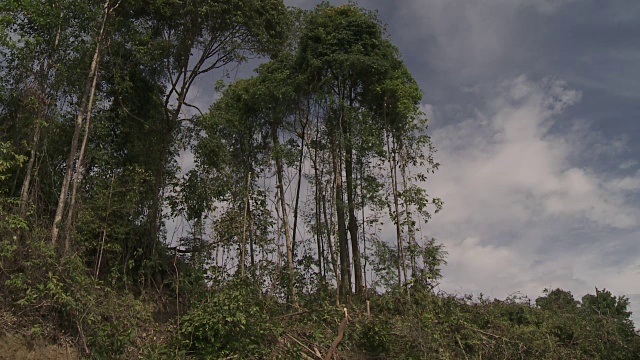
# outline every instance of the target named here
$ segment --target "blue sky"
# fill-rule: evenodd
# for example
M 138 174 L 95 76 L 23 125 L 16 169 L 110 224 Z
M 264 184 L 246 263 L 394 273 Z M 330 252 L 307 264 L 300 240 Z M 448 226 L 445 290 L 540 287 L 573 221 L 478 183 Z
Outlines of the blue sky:
M 374 0 L 359 2 L 361 6 L 376 10 L 424 93 L 422 108 L 430 117 L 430 133 L 437 150 L 436 159 L 443 165 L 424 185 L 431 195 L 443 198 L 445 208 L 422 229 L 444 244 L 449 254 L 440 290 L 502 298 L 518 292 L 534 299 L 546 288 L 560 288 L 572 291 L 577 298 L 603 288 L 631 299 L 636 321 L 640 318 L 640 40 L 640 1 L 634 0 L 404 0 L 400 1 Z M 212 101 L 206 80 L 191 95 L 204 110 Z M 286 4 L 312 9 L 318 1 L 286 0 Z M 251 66 L 243 66 L 231 76 L 251 76 Z M 187 153 L 180 162 L 192 164 L 192 155 Z M 382 232 L 393 236 L 392 228 Z M 168 229 L 177 229 L 176 224 L 169 224 Z
M 436 158 L 443 166 L 425 185 L 430 194 L 443 198 L 445 208 L 424 228 L 446 246 L 449 256 L 441 289 L 449 292 L 483 294 L 500 298 L 518 292 L 536 299 L 545 287 L 571 290 L 577 298 L 603 287 L 631 298 L 635 311 L 640 311 L 640 76 L 640 1 L 556 0 L 416 0 L 388 1 L 360 1 L 359 5 L 376 10 L 424 92 L 423 108 L 431 120 L 431 136 L 438 150 Z M 284 1 L 290 5 L 313 7 L 316 1 Z

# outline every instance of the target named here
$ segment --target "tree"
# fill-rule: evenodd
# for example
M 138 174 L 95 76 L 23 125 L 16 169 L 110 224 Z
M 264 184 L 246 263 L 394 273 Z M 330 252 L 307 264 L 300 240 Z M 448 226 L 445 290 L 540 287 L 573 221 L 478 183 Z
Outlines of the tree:
M 545 289 L 544 292 L 544 296 L 540 297 L 535 300 L 536 305 L 540 308 L 545 310 L 549 310 L 565 312 L 572 312 L 578 309 L 579 301 L 574 300 L 574 298 L 571 292 L 562 290 L 558 288 L 553 290 Z
M 201 140 L 196 148 L 198 157 L 205 166 L 204 171 L 210 173 L 223 172 L 232 179 L 227 189 L 221 191 L 220 194 L 235 194 L 235 202 L 248 204 L 246 195 L 253 185 L 251 178 L 255 179 L 266 171 L 269 164 L 274 162 L 276 181 L 275 185 L 277 202 L 283 225 L 289 284 L 289 296 L 296 302 L 293 244 L 285 188 L 285 170 L 286 144 L 281 144 L 281 138 L 290 126 L 296 102 L 295 77 L 289 72 L 287 58 L 283 56 L 277 60 L 261 66 L 256 77 L 234 83 L 225 90 L 221 98 L 204 118 L 203 127 L 208 137 Z M 233 191 L 239 186 L 246 183 L 245 191 Z M 244 251 L 244 238 L 239 250 L 241 255 Z M 244 258 L 240 258 L 240 268 L 243 268 Z
M 383 186 L 377 186 L 373 175 L 380 162 L 389 164 L 397 181 L 397 153 L 402 152 L 403 170 L 412 165 L 422 164 L 418 149 L 431 142 L 422 134 L 424 122 L 418 109 L 421 93 L 399 58 L 398 51 L 385 36 L 381 25 L 374 14 L 351 5 L 336 7 L 322 4 L 301 19 L 290 34 L 300 38 L 288 42 L 293 53 L 284 52 L 259 68 L 257 76 L 231 84 L 203 119 L 203 128 L 206 134 L 196 146 L 197 157 L 202 168 L 199 173 L 216 178 L 218 201 L 231 201 L 243 225 L 238 247 L 239 261 L 238 269 L 243 273 L 247 238 L 247 219 L 251 217 L 249 196 L 258 180 L 270 178 L 264 164 L 272 162 L 274 168 L 275 208 L 285 241 L 290 297 L 295 291 L 296 236 L 315 231 L 318 275 L 328 268 L 322 265 L 325 254 L 325 238 L 330 258 L 333 259 L 333 239 L 337 239 L 340 268 L 333 267 L 340 295 L 344 301 L 351 295 L 353 273 L 356 294 L 361 294 L 364 288 L 364 274 L 361 256 L 359 213 L 374 205 L 364 204 L 364 200 L 379 198 Z M 316 188 L 313 209 L 315 221 L 307 220 L 308 230 L 298 230 L 299 207 L 305 162 L 313 163 L 314 174 L 306 179 Z M 418 216 L 430 216 L 425 209 L 429 202 L 427 194 L 417 191 L 407 195 L 416 186 L 409 183 L 413 180 L 404 171 L 405 207 L 416 206 Z M 396 226 L 414 221 L 407 210 L 402 220 L 399 206 L 399 184 L 394 181 Z M 402 257 L 397 266 L 406 268 L 402 238 L 398 236 L 398 250 Z M 296 182 L 293 202 L 288 201 L 286 187 Z M 393 137 L 393 149 L 383 149 L 385 134 Z M 297 181 L 286 180 L 288 169 L 296 169 Z M 411 250 L 418 253 L 418 246 L 414 245 Z
M 609 317 L 625 321 L 630 321 L 631 311 L 628 310 L 629 300 L 624 296 L 617 297 L 611 294 L 611 292 L 605 289 L 601 290 L 596 288 L 596 295 L 588 294 L 583 297 L 581 306 L 585 311 L 600 315 Z
M 73 217 L 73 209 L 75 202 L 76 191 L 78 183 L 90 128 L 89 122 L 92 111 L 95 94 L 99 68 L 101 60 L 101 53 L 107 30 L 107 22 L 112 9 L 109 0 L 105 0 L 103 7 L 103 16 L 101 24 L 97 33 L 93 37 L 95 44 L 95 48 L 83 89 L 80 95 L 80 100 L 76 115 L 75 124 L 70 150 L 66 162 L 65 174 L 62 183 L 57 207 L 51 231 L 51 242 L 55 246 L 57 242 L 59 233 L 59 228 L 67 202 L 67 197 L 69 197 L 69 206 L 67 212 L 67 224 L 70 225 Z M 65 240 L 64 249 L 65 254 L 69 253 L 70 244 L 69 233 L 67 230 L 67 236 Z M 85 137 L 79 150 L 78 143 L 82 131 Z M 68 194 L 70 184 L 73 179 L 73 191 Z
M 85 43 L 72 40 L 86 37 L 90 29 L 95 23 L 86 19 L 92 19 L 96 3 L 88 2 L 78 2 L 70 0 L 44 4 L 36 1 L 4 2 L 0 7 L 2 15 L 1 40 L 2 76 L 7 86 L 2 100 L 7 134 L 11 136 L 16 143 L 21 143 L 20 150 L 29 154 L 26 169 L 19 169 L 16 176 L 16 182 L 21 179 L 19 215 L 25 219 L 30 201 L 34 201 L 40 189 L 34 189 L 33 179 L 38 179 L 36 163 L 47 132 L 47 127 L 52 127 L 62 120 L 65 104 L 76 94 L 77 78 L 73 68 L 80 66 L 86 58 L 81 55 L 85 49 Z M 85 21 L 72 25 L 81 15 Z
M 367 102 L 368 93 L 372 92 L 388 72 L 391 65 L 397 63 L 397 52 L 384 36 L 381 24 L 374 14 L 358 8 L 351 4 L 338 7 L 332 7 L 323 2 L 308 16 L 306 25 L 301 34 L 296 65 L 308 80 L 316 100 L 325 103 L 326 112 L 323 116 L 329 142 L 335 186 L 336 210 L 340 259 L 340 291 L 345 297 L 351 293 L 351 261 L 349 251 L 348 236 L 351 242 L 356 293 L 360 294 L 364 287 L 358 232 L 354 177 L 354 147 L 358 142 L 355 130 L 359 121 L 371 121 L 363 113 L 372 106 Z
M 181 128 L 184 120 L 183 109 L 188 108 L 198 109 L 188 102 L 189 92 L 196 80 L 206 74 L 230 64 L 244 62 L 249 54 L 273 54 L 278 52 L 282 46 L 287 17 L 287 13 L 281 0 L 245 0 L 223 1 L 218 0 L 174 1 L 159 0 L 150 2 L 150 17 L 146 17 L 155 33 L 161 35 L 154 41 L 166 51 L 163 59 L 164 79 L 169 83 L 163 96 L 164 110 L 164 122 L 160 142 L 162 146 L 160 153 L 161 162 L 155 173 L 155 182 L 154 186 L 156 193 L 150 212 L 150 236 L 155 243 L 160 228 L 162 207 L 162 192 L 167 182 L 166 175 L 166 163 L 175 155 L 174 140 Z

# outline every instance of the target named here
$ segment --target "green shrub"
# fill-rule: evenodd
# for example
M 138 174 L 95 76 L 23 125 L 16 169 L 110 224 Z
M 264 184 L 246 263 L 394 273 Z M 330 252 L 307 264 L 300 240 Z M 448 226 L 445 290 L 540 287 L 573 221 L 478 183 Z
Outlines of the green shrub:
M 237 355 L 241 358 L 251 358 L 267 352 L 277 338 L 278 329 L 268 321 L 265 303 L 258 287 L 246 280 L 240 279 L 234 279 L 209 295 L 200 302 L 193 305 L 189 312 L 181 318 L 180 334 L 182 345 L 187 351 L 189 355 L 193 355 L 199 358 L 215 358 L 233 355 Z
M 387 320 L 377 318 L 379 319 L 366 320 L 359 328 L 359 340 L 358 344 L 365 352 L 379 356 L 387 354 L 392 346 L 392 324 Z
M 129 293 L 111 289 L 96 281 L 79 256 L 75 255 L 59 259 L 54 248 L 49 242 L 28 242 L 17 248 L 3 244 L 0 248 L 0 256 L 6 259 L 5 255 L 10 254 L 19 259 L 20 266 L 15 268 L 5 279 L 4 306 L 13 307 L 12 312 L 20 314 L 28 321 L 34 321 L 30 331 L 31 335 L 55 340 L 62 334 L 73 335 L 78 341 L 78 347 L 86 352 L 94 359 L 109 359 L 121 357 L 132 344 L 137 333 L 150 319 L 151 311 Z

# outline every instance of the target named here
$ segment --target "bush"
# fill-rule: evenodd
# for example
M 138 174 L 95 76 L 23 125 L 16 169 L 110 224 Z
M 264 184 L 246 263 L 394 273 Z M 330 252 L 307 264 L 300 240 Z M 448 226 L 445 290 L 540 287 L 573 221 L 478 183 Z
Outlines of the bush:
M 193 355 L 199 358 L 212 358 L 236 355 L 242 358 L 249 358 L 264 354 L 277 339 L 278 328 L 269 322 L 265 302 L 258 287 L 246 280 L 240 279 L 234 279 L 217 290 L 212 292 L 200 302 L 193 305 L 189 312 L 181 318 L 180 335 L 183 347 L 189 355 Z
M 13 255 L 20 266 L 13 265 L 12 271 L 3 278 L 6 291 L 3 298 L 2 307 L 13 313 L 21 315 L 23 326 L 27 327 L 29 335 L 56 341 L 66 334 L 74 336 L 77 340 L 77 346 L 94 359 L 109 359 L 123 356 L 141 328 L 150 320 L 152 312 L 130 294 L 105 287 L 100 282 L 95 280 L 79 256 L 70 256 L 59 259 L 53 246 L 47 242 L 28 242 L 20 247 L 12 247 L 0 242 L 0 257 L 7 261 L 7 254 Z
M 392 326 L 391 322 L 385 319 L 372 319 L 364 322 L 359 328 L 359 339 L 358 346 L 362 348 L 362 350 L 372 355 L 381 356 L 388 354 L 392 345 L 391 341 L 392 339 Z

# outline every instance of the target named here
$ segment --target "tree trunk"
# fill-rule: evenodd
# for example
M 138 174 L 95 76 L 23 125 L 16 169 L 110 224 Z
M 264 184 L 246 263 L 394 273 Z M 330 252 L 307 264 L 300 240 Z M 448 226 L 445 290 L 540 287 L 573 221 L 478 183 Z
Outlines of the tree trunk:
M 62 219 L 66 204 L 67 196 L 71 179 L 73 173 L 78 141 L 83 126 L 83 120 L 87 113 L 91 112 L 91 108 L 88 105 L 90 93 L 94 90 L 95 86 L 94 77 L 97 76 L 97 71 L 99 67 L 101 46 L 104 35 L 109 12 L 109 0 L 106 0 L 104 4 L 104 15 L 94 54 L 81 99 L 80 107 L 77 114 L 75 122 L 75 127 L 70 150 L 66 163 L 66 169 L 62 184 L 57 207 L 51 231 L 51 241 L 54 246 L 57 245 L 57 241 L 59 236 L 59 226 Z
M 398 148 L 394 138 L 393 134 L 391 138 L 393 149 L 393 172 L 392 176 L 394 196 L 394 202 L 396 213 L 396 226 L 401 229 L 401 222 L 399 208 L 398 180 L 397 167 L 398 169 L 397 154 Z M 404 241 L 401 235 L 398 242 L 401 261 L 402 263 L 403 274 L 405 281 L 405 285 L 407 284 L 408 278 L 406 255 L 404 247 Z
M 353 260 L 355 293 L 359 295 L 362 293 L 363 287 L 363 278 L 358 239 L 358 226 L 355 211 L 355 199 L 353 179 L 353 151 L 350 134 L 347 134 L 347 139 L 345 147 L 345 167 L 347 187 L 347 194 L 349 218 L 348 226 L 350 235 Z M 346 132 L 349 133 L 348 129 Z
M 247 183 L 245 205 L 243 221 L 243 235 L 241 247 L 241 260 L 240 258 L 241 276 L 244 277 L 245 275 L 245 260 L 247 232 L 247 227 L 248 213 L 250 198 L 251 175 L 251 172 L 247 172 Z
M 329 256 L 331 263 L 332 269 L 336 278 L 336 283 L 338 289 L 339 287 L 340 281 L 338 268 L 335 250 L 333 245 L 332 232 L 332 227 L 329 221 L 329 214 L 327 210 L 327 198 L 326 194 L 327 190 L 323 185 L 323 178 L 322 167 L 319 176 L 318 189 L 320 194 L 323 218 L 323 222 L 322 227 L 326 235 L 327 244 L 329 251 Z M 325 264 L 325 273 L 326 271 L 326 262 Z
M 285 235 L 285 243 L 287 255 L 287 263 L 289 278 L 289 295 L 293 304 L 297 306 L 297 299 L 295 285 L 295 281 L 294 264 L 292 244 L 285 199 L 285 195 L 283 183 L 284 171 L 281 157 L 276 150 L 275 160 L 276 164 L 277 183 L 276 188 L 278 189 L 284 231 Z M 274 148 L 279 147 L 279 140 L 276 127 L 272 124 L 271 133 Z
M 366 232 L 365 225 L 366 221 L 365 214 L 364 188 L 363 183 L 364 185 L 364 163 L 361 158 L 360 165 L 360 177 L 361 199 L 361 204 L 362 226 L 362 231 L 363 253 L 363 257 L 364 259 L 362 268 L 363 270 L 364 289 L 366 293 L 367 287 L 366 271 L 367 263 L 367 251 Z
M 64 255 L 68 254 L 70 247 L 70 235 L 73 219 L 74 221 L 74 212 L 76 201 L 77 187 L 83 175 L 83 163 L 89 136 L 90 127 L 91 111 L 93 104 L 98 76 L 98 70 L 97 67 L 94 75 L 89 98 L 88 108 L 89 110 L 86 115 L 83 139 L 76 164 L 76 173 L 73 179 L 73 183 L 66 221 L 65 224 L 65 233 L 64 240 L 65 238 Z
M 327 205 L 326 207 L 327 201 L 326 197 L 321 188 L 322 198 L 322 203 L 324 219 L 324 228 L 326 229 L 327 239 L 327 244 L 329 248 L 330 257 L 333 270 L 336 277 L 337 285 L 339 289 L 340 281 L 337 260 L 335 254 L 335 250 L 333 245 L 333 241 L 331 235 L 331 226 L 328 219 Z
M 115 177 L 115 172 L 112 173 L 109 195 L 107 203 L 107 206 L 105 218 L 105 222 L 101 236 L 98 248 L 98 257 L 96 262 L 95 273 L 94 279 L 97 280 L 99 276 L 104 248 L 107 234 L 108 223 L 111 207 L 111 201 L 113 192 L 113 188 Z
M 338 235 L 339 252 L 340 262 L 340 295 L 343 301 L 346 301 L 351 292 L 350 260 L 347 236 L 345 209 L 343 195 L 342 172 L 341 163 L 337 149 L 334 147 L 332 152 L 333 168 L 335 179 L 336 214 L 337 215 Z
M 317 122 L 316 124 L 316 132 L 315 136 L 316 146 L 314 150 L 314 156 L 312 160 L 313 161 L 315 185 L 315 214 L 316 236 L 318 259 L 319 274 L 320 278 L 323 282 L 326 281 L 326 262 L 325 264 L 323 273 L 323 267 L 324 253 L 322 245 L 322 232 L 323 227 L 321 223 L 321 181 L 318 166 L 318 151 L 319 127 Z
M 35 159 L 37 154 L 37 150 L 39 143 L 41 130 L 41 126 L 38 121 L 35 125 L 34 133 L 32 142 L 32 146 L 25 176 L 21 189 L 19 214 L 22 218 L 26 218 L 27 209 L 29 201 L 29 196 L 30 184 L 32 176 Z
M 298 177 L 296 193 L 294 209 L 294 222 L 293 226 L 292 249 L 293 253 L 295 254 L 298 217 L 299 202 L 301 186 L 302 174 L 304 157 L 305 137 L 305 133 L 308 120 L 302 125 L 301 142 L 301 146 L 299 158 L 298 171 Z
M 402 286 L 402 273 L 404 273 L 405 283 L 407 279 L 406 269 L 406 265 L 404 257 L 404 253 L 399 209 L 398 190 L 396 178 L 396 159 L 395 152 L 392 152 L 389 136 L 390 138 L 389 130 L 387 129 L 386 137 L 388 157 L 392 182 L 392 191 L 394 203 L 396 232 L 398 251 L 398 262 L 397 266 L 398 274 L 398 284 Z M 395 151 L 394 147 L 393 151 Z
M 178 125 L 178 120 L 188 92 L 196 76 L 194 72 L 198 71 L 199 67 L 193 68 L 190 75 L 189 67 L 189 57 L 185 57 L 181 65 L 178 75 L 174 78 L 170 76 L 172 80 L 170 88 L 164 99 L 164 126 L 160 130 L 160 137 L 162 142 L 158 165 L 154 175 L 154 195 L 149 213 L 149 229 L 150 235 L 148 240 L 152 244 L 143 244 L 149 247 L 147 257 L 154 258 L 156 254 L 156 245 L 158 241 L 162 222 L 162 209 L 164 201 L 165 177 L 166 165 L 171 155 L 171 150 L 174 139 L 174 131 Z M 170 101 L 175 98 L 177 102 L 175 109 L 170 109 Z M 184 44 L 191 49 L 193 46 L 193 39 L 190 38 L 188 44 Z M 202 56 L 197 64 L 202 64 Z
M 277 258 L 276 263 L 276 273 L 278 277 L 277 280 L 278 284 L 281 280 L 281 277 L 283 265 L 283 258 L 281 248 L 282 250 L 282 235 L 280 230 L 281 228 L 281 219 L 282 217 L 280 213 L 281 209 L 279 205 L 280 203 L 279 199 L 280 193 L 278 188 L 276 186 L 276 196 L 277 198 L 274 204 L 274 206 L 276 213 L 276 228 L 277 230 L 275 235 L 276 237 L 276 250 L 277 248 L 276 255 Z M 275 287 L 275 281 L 273 285 Z
M 416 249 L 415 226 L 412 217 L 411 206 L 405 197 L 404 201 L 406 225 L 407 227 L 408 242 L 410 254 L 411 268 L 412 276 L 415 276 L 416 272 L 416 258 L 415 253 Z M 407 166 L 407 160 L 405 150 L 400 145 L 401 159 L 401 163 L 400 167 L 403 184 L 403 190 L 405 193 L 408 191 Z
M 336 306 L 339 306 L 341 293 L 340 291 L 341 287 L 341 282 L 340 273 L 338 268 L 337 254 L 335 248 L 340 245 L 332 240 L 330 235 L 333 230 L 333 214 L 337 212 L 337 208 L 334 213 L 334 207 L 336 207 L 336 193 L 335 178 L 332 183 L 331 192 L 332 199 L 331 208 L 331 221 L 328 220 L 328 214 L 326 206 L 327 200 L 325 195 L 323 193 L 323 207 L 327 232 L 328 232 L 327 240 L 331 254 L 331 258 L 335 276 L 336 278 L 336 296 L 335 298 L 336 302 Z
M 253 217 L 251 209 L 251 204 L 249 200 L 247 203 L 248 216 L 249 222 L 249 243 L 250 259 L 250 263 L 255 275 L 255 261 L 254 240 L 255 236 L 254 227 Z

